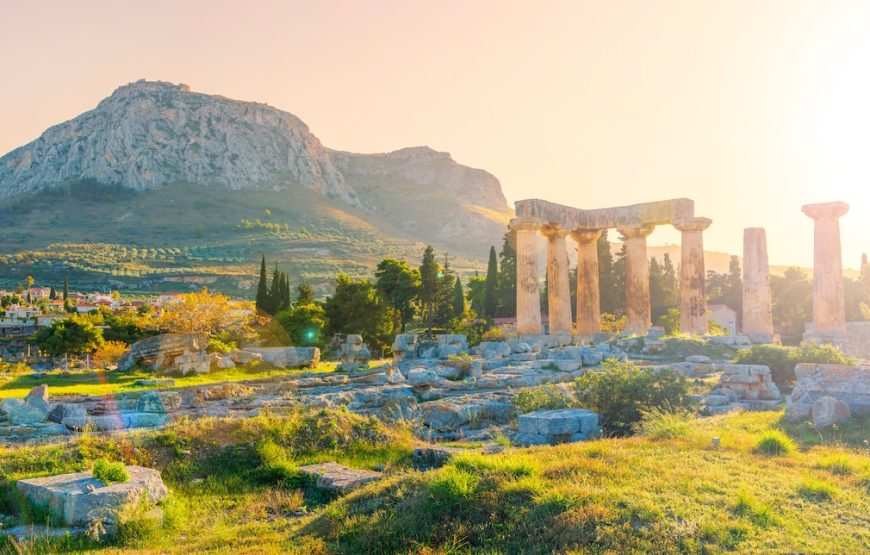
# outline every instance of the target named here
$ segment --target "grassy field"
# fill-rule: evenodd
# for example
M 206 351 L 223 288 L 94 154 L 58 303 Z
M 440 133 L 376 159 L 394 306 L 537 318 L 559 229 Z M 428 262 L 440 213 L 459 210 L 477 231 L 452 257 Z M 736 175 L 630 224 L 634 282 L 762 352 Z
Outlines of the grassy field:
M 23 397 L 33 388 L 44 383 L 48 384 L 50 396 L 67 395 L 106 395 L 129 391 L 138 391 L 156 388 L 153 386 L 136 385 L 136 380 L 160 377 L 151 372 L 136 370 L 129 371 L 75 370 L 67 373 L 51 372 L 37 378 L 29 374 L 0 378 L 0 398 Z M 296 369 L 280 369 L 267 365 L 240 366 L 229 369 L 214 369 L 211 373 L 192 375 L 181 377 L 173 377 L 176 387 L 263 379 L 305 372 L 334 372 L 337 366 L 337 362 L 322 362 L 315 367 Z
M 737 413 L 702 419 L 689 416 L 662 416 L 646 421 L 641 436 L 508 451 L 491 455 L 468 452 L 441 469 L 422 472 L 411 470 L 409 456 L 413 441 L 408 431 L 338 410 L 241 420 L 209 420 L 177 423 L 168 430 L 109 437 L 84 437 L 65 445 L 0 449 L 0 475 L 6 488 L 0 496 L 0 514 L 19 511 L 8 492 L 17 478 L 82 468 L 100 455 L 159 468 L 173 492 L 163 529 L 131 525 L 112 545 L 94 544 L 88 540 L 32 541 L 22 547 L 35 552 L 59 552 L 102 547 L 109 553 L 178 553 L 221 552 L 244 553 L 563 553 L 640 552 L 663 553 L 860 553 L 870 551 L 870 460 L 867 418 L 854 420 L 850 425 L 820 434 L 805 423 L 781 424 L 782 413 Z M 318 495 L 295 471 L 298 464 L 334 459 L 357 468 L 384 467 L 387 478 L 337 500 Z M 778 456 L 756 450 L 760 439 L 774 432 L 788 434 L 795 448 Z M 720 447 L 712 446 L 712 437 L 720 438 Z

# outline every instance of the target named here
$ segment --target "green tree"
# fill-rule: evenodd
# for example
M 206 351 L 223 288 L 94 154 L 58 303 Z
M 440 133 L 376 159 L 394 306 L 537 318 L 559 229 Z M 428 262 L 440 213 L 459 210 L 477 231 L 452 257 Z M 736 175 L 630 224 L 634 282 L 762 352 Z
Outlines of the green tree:
M 656 323 L 666 312 L 669 305 L 667 295 L 663 271 L 661 266 L 657 261 L 656 257 L 652 257 L 649 264 L 649 282 L 650 300 L 652 315 L 652 320 Z
M 389 343 L 394 329 L 392 319 L 389 313 L 389 306 L 373 283 L 364 279 L 355 280 L 341 272 L 336 278 L 335 293 L 327 299 L 324 308 L 328 324 L 327 328 L 330 333 L 353 334 L 362 334 L 372 349 L 379 349 Z
M 31 293 L 31 289 L 34 283 L 35 283 L 35 279 L 33 276 L 29 275 L 26 277 L 27 293 L 27 301 L 28 303 L 32 302 Z
M 419 271 L 409 267 L 406 262 L 388 258 L 383 260 L 378 264 L 375 274 L 377 286 L 389 304 L 394 310 L 398 316 L 400 329 L 403 334 L 407 325 L 413 318 L 417 310 L 417 301 L 419 296 L 421 283 Z
M 782 329 L 785 336 L 802 336 L 805 322 L 811 321 L 812 315 L 812 283 L 804 271 L 796 267 L 786 268 L 782 276 L 771 275 L 770 280 L 772 303 L 772 308 L 774 323 Z
M 315 301 L 315 297 L 314 292 L 311 286 L 303 282 L 297 286 L 297 296 L 296 305 L 302 305 L 313 304 Z
M 467 291 L 466 296 L 471 310 L 473 310 L 478 314 L 483 314 L 483 310 L 486 282 L 486 278 L 476 274 L 468 280 L 466 289 Z
M 496 252 L 494 246 L 491 246 L 485 283 L 482 316 L 489 318 L 494 318 L 498 305 L 498 265 Z
M 69 284 L 68 275 L 66 274 L 64 275 L 63 292 L 63 297 L 62 297 L 64 301 L 68 301 L 69 299 Z
M 496 316 L 501 317 L 512 317 L 516 315 L 516 252 L 510 243 L 510 231 L 504 235 L 502 248 L 499 255 L 498 284 L 498 299 L 496 311 Z
M 268 312 L 267 308 L 269 308 L 269 294 L 267 282 L 267 273 L 265 255 L 263 254 L 261 258 L 261 264 L 255 303 L 256 309 L 261 312 Z
M 454 313 L 454 289 L 457 276 L 450 267 L 449 260 L 445 253 L 444 264 L 439 272 L 435 308 L 434 324 L 440 327 L 449 327 L 451 320 L 456 316 Z
M 623 296 L 620 296 L 614 268 L 614 261 L 608 237 L 608 231 L 604 230 L 597 243 L 599 270 L 600 303 L 602 312 L 616 314 L 620 312 L 624 301 Z
M 439 279 L 441 275 L 441 269 L 436 260 L 434 250 L 431 246 L 427 246 L 424 251 L 419 270 L 421 283 L 419 296 L 423 313 L 424 320 L 428 328 L 431 329 L 436 313 L 439 289 Z
M 457 276 L 455 280 L 454 290 L 453 313 L 455 318 L 461 317 L 466 312 L 466 306 L 465 297 L 462 285 L 461 279 Z
M 33 341 L 44 351 L 53 356 L 58 356 L 68 354 L 79 354 L 92 352 L 102 345 L 104 341 L 102 330 L 94 325 L 88 318 L 77 316 L 55 321 L 50 327 L 40 328 L 33 337 Z
M 276 319 L 286 331 L 293 345 L 300 346 L 315 346 L 325 349 L 326 338 L 323 332 L 327 325 L 327 321 L 324 308 L 320 303 L 312 302 L 297 303 L 293 306 L 276 314 Z
M 52 286 L 50 289 L 49 299 L 52 300 L 58 299 L 57 298 L 57 293 L 54 287 Z

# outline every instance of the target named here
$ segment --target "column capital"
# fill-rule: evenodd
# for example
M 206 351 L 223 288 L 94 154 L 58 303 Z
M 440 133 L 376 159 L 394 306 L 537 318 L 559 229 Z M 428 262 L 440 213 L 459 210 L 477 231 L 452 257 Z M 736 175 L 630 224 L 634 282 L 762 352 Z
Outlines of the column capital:
M 602 229 L 583 229 L 582 228 L 571 231 L 570 236 L 579 244 L 586 244 L 598 241 L 604 230 Z
M 545 223 L 540 229 L 541 233 L 548 238 L 562 238 L 567 236 L 570 232 L 570 230 L 561 227 L 557 224 L 553 223 Z
M 617 230 L 625 239 L 640 238 L 644 238 L 651 234 L 655 230 L 655 225 L 651 224 L 638 224 L 640 225 L 622 226 L 618 227 Z
M 522 217 L 511 219 L 508 226 L 511 231 L 536 231 L 540 230 L 542 226 L 542 222 L 536 218 Z
M 801 210 L 809 217 L 815 220 L 820 220 L 837 219 L 847 213 L 849 209 L 849 205 L 845 202 L 835 201 L 836 202 L 821 203 L 804 205 Z
M 712 223 L 712 219 L 701 217 L 696 217 L 691 219 L 680 221 L 675 221 L 672 225 L 678 230 L 682 232 L 698 232 L 703 231 L 709 227 Z

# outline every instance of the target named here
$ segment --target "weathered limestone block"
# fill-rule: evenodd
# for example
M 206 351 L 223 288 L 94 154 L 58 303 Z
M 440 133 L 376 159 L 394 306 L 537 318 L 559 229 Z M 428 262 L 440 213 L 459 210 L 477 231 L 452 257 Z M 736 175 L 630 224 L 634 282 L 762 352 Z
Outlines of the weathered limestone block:
M 486 360 L 495 360 L 504 358 L 510 356 L 511 352 L 511 347 L 509 343 L 505 342 L 500 342 L 486 341 L 481 343 L 475 348 L 475 352 L 481 356 Z
M 632 225 L 656 225 L 689 220 L 694 217 L 694 203 L 690 198 L 675 199 L 617 207 L 587 210 L 575 208 L 538 199 L 519 200 L 515 203 L 516 213 L 519 218 L 533 218 L 548 222 L 555 222 L 568 229 L 602 229 Z
M 127 370 L 140 363 L 159 371 L 171 368 L 172 362 L 178 357 L 186 354 L 204 352 L 208 343 L 208 334 L 195 333 L 193 334 L 164 334 L 147 338 L 133 344 L 128 352 L 118 361 L 118 369 Z
M 86 417 L 87 415 L 85 407 L 80 404 L 64 403 L 60 403 L 53 408 L 48 415 L 48 420 L 57 423 L 61 423 L 65 418 L 72 417 Z
M 380 479 L 382 475 L 378 472 L 366 470 L 351 469 L 334 462 L 327 462 L 318 464 L 303 466 L 299 468 L 300 472 L 313 478 L 317 488 L 341 494 L 351 491 L 367 483 Z
M 405 377 L 398 368 L 391 366 L 385 370 L 386 382 L 391 385 L 400 384 L 405 382 Z
M 399 363 L 417 358 L 417 353 L 419 345 L 417 334 L 406 333 L 408 334 L 397 334 L 392 345 L 393 358 L 394 365 Z
M 770 369 L 766 366 L 758 365 L 723 365 L 718 389 L 728 390 L 739 395 L 738 399 L 749 400 L 781 400 L 781 394 L 778 388 L 772 380 Z
M 255 362 L 262 361 L 263 357 L 258 353 L 238 349 L 230 352 L 229 355 L 230 359 L 237 365 L 243 365 Z
M 813 422 L 816 428 L 830 427 L 834 425 L 849 419 L 851 416 L 851 410 L 848 404 L 833 397 L 829 396 L 823 396 L 814 402 L 811 411 Z
M 341 369 L 348 372 L 363 368 L 367 368 L 368 364 L 371 359 L 371 354 L 369 348 L 363 341 L 363 336 L 356 334 L 348 334 L 341 348 Z
M 787 399 L 786 418 L 795 419 L 810 416 L 814 403 L 821 398 L 826 396 L 834 398 L 847 404 L 852 415 L 870 413 L 870 367 L 861 366 L 802 363 L 796 366 L 795 373 L 797 380 L 791 395 Z
M 101 481 L 94 478 L 91 472 L 86 472 L 21 480 L 16 483 L 17 490 L 34 505 L 42 507 L 49 512 L 55 522 L 62 522 L 70 526 L 84 526 L 97 519 L 110 523 L 117 522 L 117 515 L 124 507 L 130 505 L 134 507 L 146 499 L 150 502 L 159 502 L 169 494 L 157 470 L 136 466 L 128 466 L 127 469 L 131 476 L 128 482 L 106 485 Z
M 512 436 L 512 440 L 515 445 L 525 446 L 551 444 L 580 441 L 600 436 L 598 416 L 595 412 L 582 409 L 545 409 L 518 416 L 518 432 Z
M 437 385 L 444 380 L 436 371 L 425 368 L 413 368 L 408 371 L 407 378 L 407 383 L 413 386 L 422 387 L 429 387 Z
M 48 398 L 48 387 L 45 383 L 32 389 L 25 398 L 22 404 L 16 406 L 12 406 L 7 415 L 8 421 L 14 425 L 25 425 L 38 423 L 42 423 L 47 419 L 50 409 Z
M 320 361 L 320 350 L 316 347 L 249 347 L 242 350 L 260 355 L 263 361 L 276 367 L 281 368 L 296 368 L 316 366 Z

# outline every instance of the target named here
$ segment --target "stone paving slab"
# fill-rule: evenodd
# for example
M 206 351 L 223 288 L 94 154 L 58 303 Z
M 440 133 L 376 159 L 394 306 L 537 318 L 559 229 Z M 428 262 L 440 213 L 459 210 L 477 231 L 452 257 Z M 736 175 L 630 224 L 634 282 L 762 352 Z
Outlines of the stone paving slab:
M 383 476 L 380 472 L 365 470 L 351 469 L 334 462 L 321 463 L 299 467 L 300 472 L 315 479 L 315 484 L 317 488 L 339 493 L 347 493 L 369 482 L 377 480 Z

